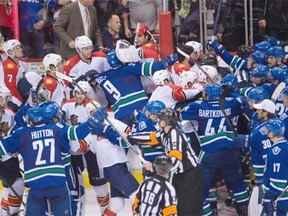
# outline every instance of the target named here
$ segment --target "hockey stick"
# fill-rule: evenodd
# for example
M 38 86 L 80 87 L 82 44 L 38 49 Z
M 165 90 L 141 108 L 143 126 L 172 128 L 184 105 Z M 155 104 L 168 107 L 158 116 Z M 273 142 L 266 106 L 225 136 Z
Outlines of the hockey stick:
M 274 91 L 271 97 L 271 100 L 275 103 L 278 97 L 282 91 L 286 86 L 285 82 L 282 82 L 279 84 L 278 85 Z
M 247 77 L 244 77 L 243 72 L 241 69 L 245 62 L 245 60 L 243 59 L 240 64 L 237 68 L 234 74 L 234 75 L 239 76 L 240 76 L 241 81 L 247 80 Z
M 216 17 L 214 22 L 213 33 L 211 40 L 212 39 L 213 42 L 217 34 L 218 23 L 220 15 L 221 8 L 222 4 L 222 0 L 220 0 L 218 5 Z
M 137 39 L 137 38 L 139 34 L 140 23 L 137 23 L 136 32 L 136 34 L 134 40 L 134 45 L 136 48 L 137 43 L 136 45 Z
M 6 179 L 1 176 L 0 175 L 0 180 L 6 185 L 9 187 L 9 188 L 17 198 L 18 199 L 19 199 L 21 203 L 25 208 L 26 210 L 26 202 L 25 204 L 21 197 L 12 186 L 13 185 L 10 185 Z
M 134 147 L 127 139 L 127 138 L 123 136 L 123 135 L 115 126 L 109 119 L 109 118 L 106 117 L 105 119 L 109 124 L 120 136 L 125 142 L 130 149 L 137 155 L 143 164 L 146 162 L 144 158 L 142 156 Z M 73 84 L 79 88 L 79 89 L 91 103 L 96 109 L 97 110 L 98 108 L 94 101 L 95 100 L 92 100 L 82 88 L 78 84 L 75 80 L 68 76 L 64 74 L 57 71 L 56 74 L 57 77 L 67 81 Z

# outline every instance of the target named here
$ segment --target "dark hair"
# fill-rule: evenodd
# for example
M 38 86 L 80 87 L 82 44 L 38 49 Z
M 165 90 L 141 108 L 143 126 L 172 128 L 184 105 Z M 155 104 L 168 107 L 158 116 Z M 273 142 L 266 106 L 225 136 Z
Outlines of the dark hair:
M 105 19 L 106 23 L 106 27 L 108 23 L 112 18 L 114 16 L 118 16 L 120 18 L 116 13 L 107 13 Z
M 194 50 L 192 46 L 182 45 L 184 46 L 179 47 L 180 49 L 181 50 L 185 53 L 190 56 L 190 54 L 194 52 Z M 178 57 L 178 61 L 181 62 L 183 62 L 185 60 L 185 56 L 184 56 L 178 52 L 177 53 Z

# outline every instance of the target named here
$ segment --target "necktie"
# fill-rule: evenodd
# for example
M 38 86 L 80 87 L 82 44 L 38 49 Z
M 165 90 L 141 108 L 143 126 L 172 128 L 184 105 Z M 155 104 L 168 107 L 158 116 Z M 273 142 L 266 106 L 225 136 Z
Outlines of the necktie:
M 89 37 L 90 37 L 90 27 L 91 21 L 89 11 L 87 7 L 85 9 L 85 24 L 87 32 L 86 30 L 86 36 Z

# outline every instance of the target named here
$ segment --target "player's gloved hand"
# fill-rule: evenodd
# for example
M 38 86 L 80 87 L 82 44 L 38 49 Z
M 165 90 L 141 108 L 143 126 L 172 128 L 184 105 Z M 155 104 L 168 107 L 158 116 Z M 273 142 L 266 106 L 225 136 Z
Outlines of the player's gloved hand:
M 273 201 L 274 203 L 274 196 L 270 194 L 264 194 L 263 198 L 263 202 L 262 204 L 265 212 L 267 216 L 273 216 L 274 211 L 275 211 L 274 205 Z
M 166 62 L 166 66 L 171 66 L 176 62 L 178 61 L 178 55 L 176 54 L 169 54 L 171 55 L 167 55 L 167 58 L 165 64 Z
M 265 36 L 267 43 L 268 41 L 271 45 L 276 46 L 281 46 L 282 45 L 281 42 L 282 41 L 280 41 L 274 37 L 272 36 Z
M 223 45 L 219 44 L 220 43 L 216 40 L 211 41 L 213 40 L 208 40 L 206 44 L 208 50 L 212 48 L 215 52 L 217 54 L 221 54 L 224 50 L 224 49 Z
M 233 139 L 233 143 L 236 148 L 240 148 L 247 147 L 248 143 L 248 137 L 250 136 L 246 135 L 238 134 L 238 136 L 235 136 L 231 139 Z
M 97 123 L 93 121 L 92 121 L 89 123 L 90 118 L 88 121 L 88 124 L 92 134 L 94 134 L 98 136 L 105 136 L 107 137 L 109 133 L 112 129 L 111 126 L 107 125 L 103 123 Z
M 103 107 L 99 109 L 95 112 L 93 114 L 90 118 L 93 117 L 93 121 L 95 121 L 97 123 L 103 123 L 106 117 L 107 119 L 108 115 L 106 111 L 106 109 L 107 108 Z

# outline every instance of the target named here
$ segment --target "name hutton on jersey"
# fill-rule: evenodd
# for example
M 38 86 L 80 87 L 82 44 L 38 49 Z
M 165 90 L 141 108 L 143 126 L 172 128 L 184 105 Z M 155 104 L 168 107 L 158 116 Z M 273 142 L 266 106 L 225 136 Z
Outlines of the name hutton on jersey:
M 54 136 L 53 131 L 52 129 L 47 129 L 43 130 L 35 131 L 31 132 L 31 138 L 34 139 L 38 139 L 44 137 L 52 137 Z

